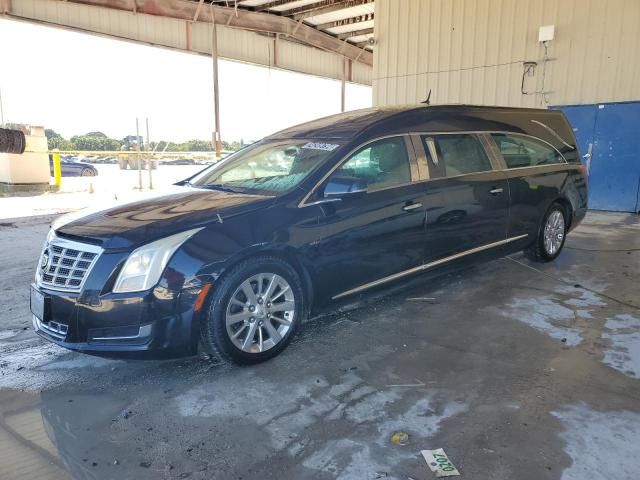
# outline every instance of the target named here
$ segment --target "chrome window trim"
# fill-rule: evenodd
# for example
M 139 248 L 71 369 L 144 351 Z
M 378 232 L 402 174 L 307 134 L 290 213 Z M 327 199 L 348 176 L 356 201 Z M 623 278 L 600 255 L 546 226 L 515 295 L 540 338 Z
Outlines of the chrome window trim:
M 427 180 L 431 178 L 427 155 L 425 150 L 422 144 L 420 137 L 415 135 L 408 135 L 411 140 L 416 154 L 416 161 L 418 168 L 419 177 L 421 181 Z
M 569 163 L 564 156 L 558 149 L 548 142 L 544 140 L 537 137 L 531 135 L 514 132 L 490 131 L 492 132 L 486 132 L 491 141 L 495 144 L 497 151 L 499 154 L 503 164 L 503 170 L 511 170 L 523 168 L 542 167 L 547 167 L 553 165 L 565 165 Z M 508 168 L 504 159 L 503 155 L 500 149 L 497 145 L 493 137 L 493 134 L 506 135 L 518 137 L 522 137 L 532 139 L 547 145 L 559 154 L 563 161 L 555 164 L 531 165 L 526 167 L 522 167 Z
M 542 122 L 539 121 L 534 119 L 529 120 L 535 124 L 542 126 L 544 128 L 551 134 L 560 141 L 566 146 L 575 150 L 576 148 L 569 144 L 556 132 L 550 127 Z
M 565 163 L 569 163 L 561 152 L 554 146 L 545 140 L 540 138 L 533 135 L 517 132 L 498 130 L 465 131 L 457 131 L 437 132 L 433 131 L 429 132 L 420 132 L 416 131 L 408 133 L 411 135 L 441 135 L 464 134 L 473 134 L 477 135 L 486 134 L 490 135 L 495 134 L 516 135 L 531 138 L 546 144 L 560 154 L 563 159 Z
M 495 142 L 491 138 L 490 134 L 476 134 L 483 146 L 492 166 L 492 170 L 499 171 L 503 171 L 504 164 L 502 156 Z
M 492 164 L 492 169 L 486 171 L 474 172 L 448 177 L 422 178 L 410 184 L 417 184 L 437 180 L 448 179 L 493 172 L 500 171 L 504 172 L 517 170 L 525 168 L 546 168 L 558 165 L 571 165 L 557 148 L 548 142 L 536 136 L 522 133 L 498 130 L 464 131 L 433 131 L 429 132 L 421 131 L 412 131 L 405 133 L 385 135 L 368 140 L 360 144 L 351 150 L 328 172 L 316 183 L 297 205 L 300 208 L 325 203 L 324 201 L 320 200 L 314 202 L 306 203 L 309 198 L 328 177 L 344 163 L 348 160 L 349 157 L 359 149 L 370 143 L 387 138 L 403 136 L 416 136 L 419 138 L 425 135 L 439 135 L 468 134 L 477 135 L 482 144 L 482 135 L 485 134 L 490 138 L 495 146 L 495 142 L 491 136 L 493 134 L 516 135 L 533 139 L 542 142 L 555 150 L 561 157 L 564 161 L 564 163 L 542 165 L 536 165 L 524 167 L 506 168 L 501 153 L 498 148 L 501 163 L 500 168 L 496 169 L 491 157 L 491 152 L 485 150 Z M 393 188 L 398 188 L 409 184 L 404 184 L 377 190 L 372 190 L 372 192 Z M 415 146 L 414 151 L 415 155 L 413 161 L 419 162 L 419 152 L 415 151 Z
M 509 238 L 477 247 L 424 264 L 379 279 L 362 285 L 338 294 L 332 297 L 332 301 L 385 283 L 397 279 L 401 278 L 412 273 L 423 271 L 448 262 L 476 253 L 492 248 L 513 242 L 528 236 L 528 234 L 525 234 Z
M 401 137 L 405 137 L 405 145 L 407 149 L 407 154 L 411 169 L 412 181 L 404 184 L 391 186 L 368 190 L 367 194 L 395 188 L 399 188 L 405 186 L 420 183 L 420 179 L 413 180 L 413 165 L 416 161 L 416 153 L 413 148 L 409 149 L 408 142 L 406 138 L 409 137 L 409 133 L 396 133 L 373 138 L 359 144 L 342 157 L 309 191 L 296 206 L 302 208 L 323 203 L 322 199 L 314 202 L 306 203 L 309 198 L 313 195 L 321 184 L 332 174 L 345 163 L 349 160 L 351 156 L 361 149 L 372 143 L 389 138 Z
M 59 237 L 54 234 L 49 242 L 44 243 L 40 256 L 38 258 L 38 264 L 36 268 L 35 280 L 38 287 L 46 290 L 73 293 L 80 293 L 88 277 L 104 251 L 101 247 L 92 244 L 75 241 Z M 42 268 L 40 267 L 43 255 L 49 246 L 57 246 L 65 249 L 69 249 L 96 254 L 80 283 L 78 287 L 64 287 L 46 284 L 42 283 Z
M 411 181 L 408 183 L 417 183 L 420 179 L 420 175 L 417 160 L 417 152 L 416 152 L 412 141 L 409 135 L 404 135 L 405 146 L 409 160 Z

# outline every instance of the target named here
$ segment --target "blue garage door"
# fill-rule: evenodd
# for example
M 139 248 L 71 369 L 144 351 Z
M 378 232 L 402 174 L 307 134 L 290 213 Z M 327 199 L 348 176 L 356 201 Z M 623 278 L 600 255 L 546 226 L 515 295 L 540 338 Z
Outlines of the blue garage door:
M 597 210 L 636 212 L 640 211 L 640 102 L 623 102 L 606 104 L 553 107 L 564 111 L 574 129 L 581 155 L 591 152 L 589 170 L 589 208 Z

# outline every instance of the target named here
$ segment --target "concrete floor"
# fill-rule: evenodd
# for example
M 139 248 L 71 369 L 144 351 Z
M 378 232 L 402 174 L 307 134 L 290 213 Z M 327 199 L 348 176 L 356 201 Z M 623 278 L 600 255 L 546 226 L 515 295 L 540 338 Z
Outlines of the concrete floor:
M 216 366 L 202 357 L 168 361 L 114 361 L 70 353 L 34 338 L 28 312 L 28 285 L 47 226 L 46 217 L 0 223 L 0 263 L 5 269 L 0 282 L 0 478 L 191 479 L 434 479 L 419 451 L 442 447 L 466 479 L 570 480 L 637 479 L 640 467 L 640 217 L 592 212 L 578 230 L 572 233 L 561 256 L 553 264 L 533 265 L 519 254 L 434 280 L 419 279 L 401 285 L 384 298 L 377 294 L 364 295 L 354 310 L 308 321 L 285 353 L 271 362 L 249 368 Z M 404 447 L 389 440 L 399 430 L 410 434 Z

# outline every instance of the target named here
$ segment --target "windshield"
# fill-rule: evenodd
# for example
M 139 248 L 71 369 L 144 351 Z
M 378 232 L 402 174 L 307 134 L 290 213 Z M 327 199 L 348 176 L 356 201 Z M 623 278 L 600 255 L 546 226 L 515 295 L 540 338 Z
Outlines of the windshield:
M 189 184 L 197 187 L 236 191 L 247 193 L 274 195 L 284 193 L 294 188 L 338 148 L 339 144 L 302 140 L 285 140 L 277 141 L 260 142 L 236 153 L 227 159 L 205 170 L 192 179 Z

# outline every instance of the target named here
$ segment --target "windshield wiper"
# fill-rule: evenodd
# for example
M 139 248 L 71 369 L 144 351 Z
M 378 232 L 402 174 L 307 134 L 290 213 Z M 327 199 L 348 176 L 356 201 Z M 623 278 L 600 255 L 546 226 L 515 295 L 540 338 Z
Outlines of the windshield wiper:
M 226 192 L 237 193 L 246 193 L 242 190 L 237 188 L 230 187 L 225 185 L 213 183 L 209 183 L 211 184 L 193 185 L 191 186 L 198 188 L 203 188 L 222 191 Z

